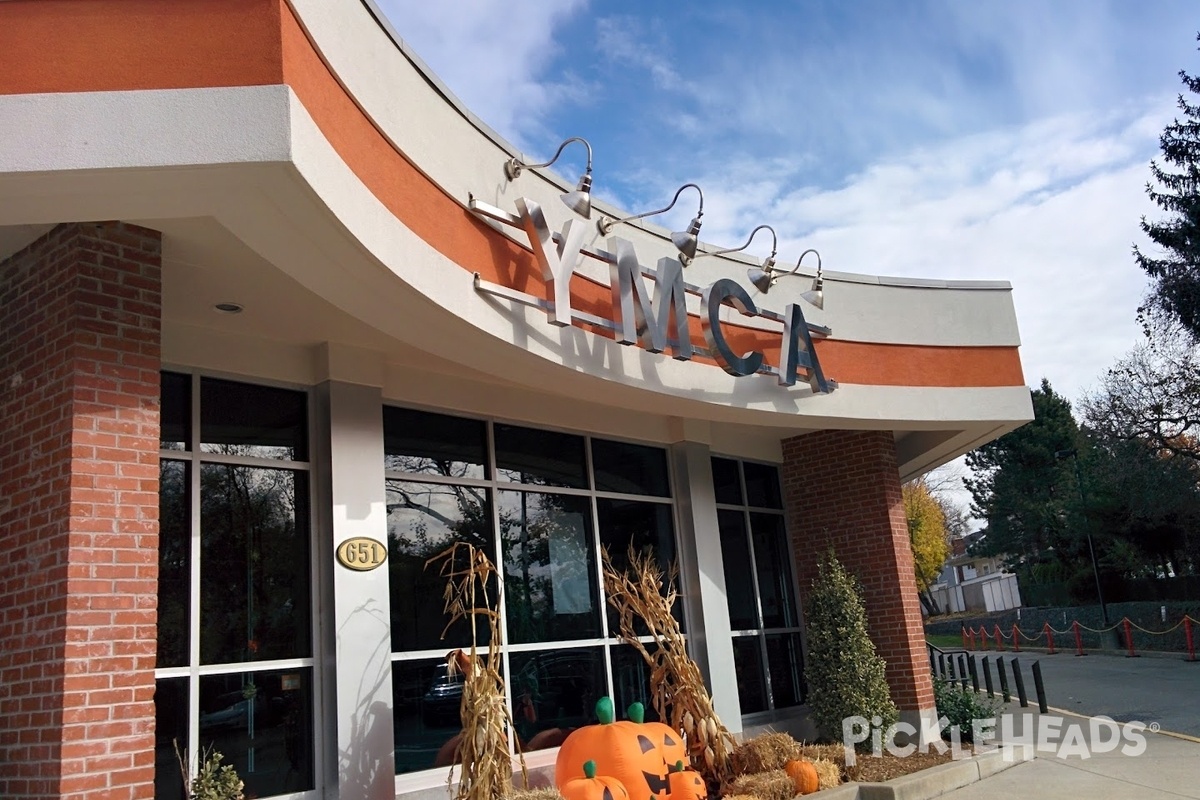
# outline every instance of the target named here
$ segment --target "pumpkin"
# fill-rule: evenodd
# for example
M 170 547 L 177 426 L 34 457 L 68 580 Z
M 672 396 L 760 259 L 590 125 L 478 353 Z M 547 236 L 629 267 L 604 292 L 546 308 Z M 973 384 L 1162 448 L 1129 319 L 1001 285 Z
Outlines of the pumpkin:
M 684 763 L 681 759 L 668 775 L 670 800 L 707 800 L 707 787 L 703 779 L 698 772 L 684 767 Z
M 635 719 L 615 723 L 611 698 L 603 697 L 596 703 L 596 714 L 599 724 L 582 727 L 572 732 L 562 744 L 556 761 L 555 782 L 560 789 L 567 781 L 584 776 L 580 767 L 586 760 L 595 760 L 599 774 L 611 776 L 621 782 L 632 797 L 638 800 L 651 800 L 656 797 L 665 799 L 669 794 L 668 765 L 686 757 L 681 736 L 667 725 L 641 722 L 640 703 L 630 709 Z
M 584 777 L 572 779 L 559 786 L 559 791 L 565 800 L 629 800 L 629 795 L 623 784 L 617 779 L 610 777 L 597 777 L 595 762 L 590 760 L 582 765 Z
M 784 768 L 798 794 L 809 794 L 817 791 L 819 787 L 818 775 L 812 763 L 806 760 L 799 759 L 788 761 Z

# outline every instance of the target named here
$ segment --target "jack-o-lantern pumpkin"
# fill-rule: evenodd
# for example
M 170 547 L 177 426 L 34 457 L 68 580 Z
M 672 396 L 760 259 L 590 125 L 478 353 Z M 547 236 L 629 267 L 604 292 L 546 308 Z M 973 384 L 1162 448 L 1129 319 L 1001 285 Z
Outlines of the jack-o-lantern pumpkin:
M 584 777 L 572 779 L 559 787 L 564 800 L 630 800 L 627 790 L 619 780 L 608 776 L 597 777 L 597 769 L 594 761 L 589 760 L 583 764 Z
M 697 771 L 684 768 L 684 762 L 680 760 L 668 775 L 670 800 L 707 800 L 707 787 L 701 775 Z
M 599 724 L 576 729 L 562 744 L 556 762 L 555 783 L 560 789 L 568 781 L 582 776 L 581 765 L 588 760 L 595 760 L 598 773 L 617 778 L 635 800 L 650 800 L 667 797 L 670 790 L 668 766 L 687 757 L 680 734 L 662 723 L 643 723 L 641 704 L 636 704 L 630 709 L 633 719 L 615 723 L 611 698 L 603 697 L 596 703 L 596 714 Z

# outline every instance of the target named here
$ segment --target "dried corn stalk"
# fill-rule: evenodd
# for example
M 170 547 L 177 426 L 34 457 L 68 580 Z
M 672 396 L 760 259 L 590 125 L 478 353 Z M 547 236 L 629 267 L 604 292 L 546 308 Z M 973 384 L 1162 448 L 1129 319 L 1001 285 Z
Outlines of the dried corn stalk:
M 713 796 L 732 776 L 729 757 L 736 741 L 718 718 L 698 667 L 687 654 L 685 640 L 671 611 L 677 596 L 675 588 L 677 569 L 673 564 L 665 577 L 652 552 L 636 553 L 631 546 L 628 555 L 629 566 L 624 573 L 617 573 L 606 550 L 602 553 L 605 588 L 608 600 L 618 613 L 621 640 L 636 648 L 650 667 L 650 682 L 653 705 L 662 720 L 683 733 L 693 767 L 703 775 Z M 642 620 L 655 644 L 653 652 L 640 640 L 635 627 L 635 620 Z
M 491 607 L 486 584 L 497 571 L 484 552 L 464 542 L 457 542 L 426 562 L 426 567 L 440 561 L 440 575 L 447 580 L 444 596 L 444 608 L 449 620 L 443 634 L 458 620 L 467 620 L 471 630 L 471 645 L 469 654 L 457 649 L 446 656 L 450 675 L 463 674 L 463 688 L 460 715 L 463 731 L 459 748 L 460 774 L 455 800 L 492 800 L 511 797 L 513 768 L 508 746 L 508 731 L 512 729 L 512 721 L 505 702 L 505 683 L 500 673 L 499 632 L 499 612 Z M 476 618 L 485 619 L 490 631 L 486 657 L 480 657 L 477 647 Z M 523 783 L 527 787 L 527 774 L 523 756 L 518 752 Z M 447 782 L 453 784 L 453 768 Z

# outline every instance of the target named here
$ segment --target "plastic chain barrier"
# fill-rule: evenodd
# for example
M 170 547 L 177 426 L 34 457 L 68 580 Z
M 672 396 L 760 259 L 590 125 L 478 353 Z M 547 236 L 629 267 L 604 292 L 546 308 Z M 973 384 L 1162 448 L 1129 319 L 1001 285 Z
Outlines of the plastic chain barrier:
M 1040 633 L 1031 636 L 1021 631 L 1018 624 L 1013 623 L 1011 635 L 1003 633 L 999 625 L 995 624 L 992 633 L 997 651 L 1004 651 L 1004 639 L 1011 639 L 1013 652 L 1020 652 L 1020 638 L 1034 643 L 1045 636 L 1049 655 L 1056 654 L 1054 634 L 1064 635 L 1074 633 L 1077 656 L 1085 655 L 1082 642 L 1082 630 L 1099 634 L 1114 630 L 1119 627 L 1123 628 L 1129 657 L 1137 657 L 1133 640 L 1133 629 L 1149 635 L 1162 636 L 1173 632 L 1183 625 L 1188 655 L 1187 661 L 1196 661 L 1196 648 L 1193 625 L 1200 622 L 1185 614 L 1182 619 L 1170 628 L 1160 631 L 1149 630 L 1135 623 L 1127 617 L 1106 628 L 1096 629 L 1081 624 L 1078 620 L 1074 620 L 1068 628 L 1060 631 L 1046 622 Z M 978 631 L 968 626 L 960 627 L 964 649 L 977 650 L 977 640 L 984 652 L 989 649 L 989 632 L 982 624 Z

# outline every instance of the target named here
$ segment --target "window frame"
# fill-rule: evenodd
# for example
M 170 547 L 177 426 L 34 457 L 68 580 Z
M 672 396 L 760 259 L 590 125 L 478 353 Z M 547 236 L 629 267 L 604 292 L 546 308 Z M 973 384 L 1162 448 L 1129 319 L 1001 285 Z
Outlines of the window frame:
M 498 557 L 500 629 L 501 639 L 500 649 L 502 675 L 511 675 L 510 654 L 551 650 L 560 651 L 600 647 L 602 651 L 606 694 L 614 696 L 614 647 L 628 647 L 610 630 L 600 554 L 600 518 L 598 500 L 606 499 L 646 503 L 669 507 L 677 564 L 682 556 L 678 495 L 679 485 L 668 445 L 625 437 L 586 432 L 564 427 L 403 402 L 384 398 L 383 406 L 450 416 L 484 423 L 487 478 L 466 478 L 384 469 L 385 484 L 394 480 L 481 488 L 489 492 L 493 544 Z M 500 517 L 500 493 L 505 491 L 538 494 L 557 494 L 588 498 L 591 516 L 590 531 L 597 555 L 593 567 L 598 588 L 598 603 L 601 633 L 600 637 L 516 644 L 508 643 L 508 627 Z M 583 439 L 587 488 L 548 486 L 532 483 L 519 483 L 502 477 L 498 474 L 494 433 L 496 425 L 510 425 L 578 436 Z M 596 490 L 592 445 L 594 438 L 653 448 L 663 451 L 667 480 L 668 496 Z M 444 786 L 450 768 L 432 767 L 394 775 L 397 794 Z M 395 663 L 445 658 L 446 647 L 433 649 L 389 652 L 389 663 Z M 527 767 L 534 768 L 553 765 L 558 747 L 524 753 Z M 688 591 L 683 571 L 677 576 L 678 603 L 683 603 Z M 514 713 L 511 694 L 505 692 L 505 703 L 510 715 Z M 515 756 L 514 731 L 509 732 L 509 752 Z M 651 636 L 641 636 L 638 641 L 651 642 Z
M 741 513 L 747 551 L 750 559 L 750 569 L 757 626 L 745 629 L 731 629 L 731 640 L 755 637 L 757 641 L 767 706 L 764 710 L 742 714 L 743 726 L 754 725 L 801 713 L 807 708 L 807 691 L 799 704 L 777 708 L 772 685 L 766 637 L 774 635 L 795 634 L 799 637 L 802 664 L 807 663 L 807 642 L 794 545 L 787 521 L 786 496 L 783 489 L 779 463 L 714 453 L 710 457 L 736 463 L 741 499 L 741 504 L 716 502 L 716 510 Z M 781 520 L 788 547 L 789 567 L 793 602 L 795 606 L 795 626 L 765 627 L 763 623 L 763 607 L 752 518 L 756 513 L 777 517 Z M 780 507 L 776 508 L 750 505 L 744 467 L 747 462 L 773 468 L 780 481 L 779 489 Z
M 190 379 L 189 396 L 188 439 L 186 450 L 158 449 L 159 463 L 171 461 L 187 463 L 189 546 L 188 638 L 187 665 L 155 668 L 154 680 L 186 678 L 188 697 L 186 746 L 190 773 L 194 776 L 198 768 L 200 733 L 200 679 L 207 676 L 269 672 L 287 669 L 308 669 L 311 676 L 311 724 L 313 789 L 269 795 L 270 800 L 315 800 L 322 795 L 324 783 L 325 748 L 322 658 L 318 657 L 322 641 L 320 611 L 322 604 L 320 553 L 317 540 L 319 491 L 314 445 L 318 440 L 319 428 L 313 387 L 219 371 L 205 370 L 163 363 L 158 371 L 186 375 Z M 205 464 L 289 471 L 307 474 L 309 562 L 308 566 L 310 655 L 306 657 L 247 662 L 201 663 L 200 638 L 202 537 L 201 532 L 201 472 Z M 201 381 L 209 378 L 302 393 L 306 401 L 307 461 L 263 457 L 228 455 L 206 451 L 201 448 Z

